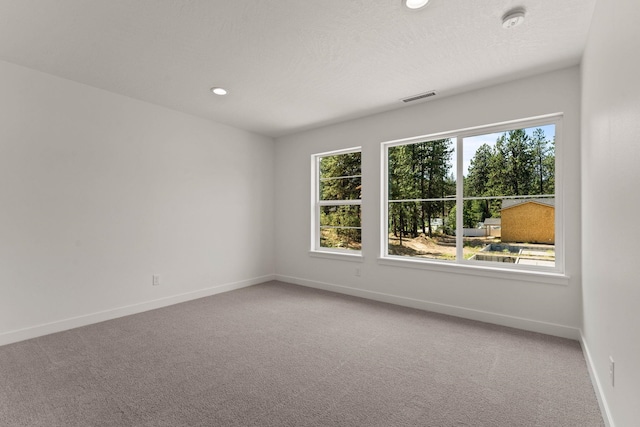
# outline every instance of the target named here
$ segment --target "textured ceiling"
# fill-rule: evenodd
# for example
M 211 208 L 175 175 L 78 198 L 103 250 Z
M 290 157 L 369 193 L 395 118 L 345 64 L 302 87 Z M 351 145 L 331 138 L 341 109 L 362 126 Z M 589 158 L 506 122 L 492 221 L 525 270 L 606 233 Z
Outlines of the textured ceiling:
M 315 2 L 287 0 L 0 0 L 0 59 L 82 83 L 266 135 L 277 136 L 404 106 L 399 99 L 435 88 L 440 97 L 483 86 L 577 64 L 582 56 L 595 0 L 432 0 L 428 6 L 415 12 L 403 7 L 400 0 L 322 0 Z M 527 12 L 525 23 L 509 31 L 501 28 L 501 16 L 513 7 L 524 7 Z M 212 95 L 208 88 L 221 85 L 230 91 L 226 98 Z

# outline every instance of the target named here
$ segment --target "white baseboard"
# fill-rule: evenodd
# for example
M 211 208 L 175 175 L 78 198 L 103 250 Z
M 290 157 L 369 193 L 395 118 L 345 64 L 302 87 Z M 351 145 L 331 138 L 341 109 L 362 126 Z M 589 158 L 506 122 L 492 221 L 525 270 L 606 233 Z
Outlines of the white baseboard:
M 489 323 L 535 332 L 576 340 L 580 340 L 580 332 L 578 328 L 490 312 L 405 297 L 333 284 L 276 274 L 275 278 L 280 281 L 349 295 L 409 307 Z
M 215 286 L 199 290 L 130 305 L 102 311 L 25 328 L 0 334 L 0 346 L 58 332 L 138 313 L 168 306 L 192 300 L 238 289 L 269 281 L 276 279 L 274 274 Z
M 606 426 L 609 427 L 615 427 L 615 425 L 602 387 L 602 383 L 597 373 L 594 362 L 592 358 L 582 330 L 580 330 L 580 341 L 590 377 L 593 385 L 599 406 Z

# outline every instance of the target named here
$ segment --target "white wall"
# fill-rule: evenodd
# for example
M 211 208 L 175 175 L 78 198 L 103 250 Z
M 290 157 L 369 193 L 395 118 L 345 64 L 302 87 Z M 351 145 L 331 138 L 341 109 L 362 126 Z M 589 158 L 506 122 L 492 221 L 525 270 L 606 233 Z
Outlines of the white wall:
M 274 270 L 273 242 L 274 140 L 6 63 L 0 63 L 0 284 L 0 344 L 89 322 L 146 309 L 272 278 Z M 151 287 L 154 273 L 161 274 L 161 286 Z
M 580 76 L 578 66 L 559 71 L 392 111 L 277 139 L 276 147 L 276 272 L 280 280 L 329 289 L 467 317 L 575 338 L 581 325 L 580 258 L 580 166 L 579 162 L 580 102 Z M 391 140 L 542 115 L 557 112 L 564 112 L 562 143 L 564 159 L 561 169 L 565 176 L 566 252 L 566 272 L 571 277 L 567 285 L 550 284 L 412 269 L 378 264 L 380 208 L 380 143 Z M 361 145 L 363 161 L 363 264 L 309 256 L 310 204 L 310 154 Z M 361 268 L 361 277 L 355 277 L 355 268 Z
M 640 284 L 638 280 L 638 259 L 639 237 L 635 230 L 640 220 L 640 89 L 640 2 L 627 0 L 599 0 L 596 6 L 582 66 L 582 114 L 583 136 L 582 163 L 583 266 L 584 308 L 584 340 L 588 349 L 601 392 L 608 406 L 611 419 L 617 426 L 640 426 Z M 615 387 L 611 386 L 609 379 L 609 355 L 615 359 Z M 603 218 L 608 226 L 603 227 Z

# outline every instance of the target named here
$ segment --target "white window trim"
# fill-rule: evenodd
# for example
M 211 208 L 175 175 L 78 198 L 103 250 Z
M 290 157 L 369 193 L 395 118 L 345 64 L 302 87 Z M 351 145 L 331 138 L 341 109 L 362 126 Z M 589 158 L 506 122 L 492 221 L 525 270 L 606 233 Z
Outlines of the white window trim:
M 523 279 L 547 283 L 568 284 L 569 277 L 565 274 L 565 253 L 563 175 L 562 112 L 519 120 L 515 120 L 480 126 L 384 142 L 381 145 L 381 193 L 380 256 L 377 262 L 381 264 L 417 268 L 503 278 Z M 456 177 L 463 176 L 463 163 L 459 157 L 463 155 L 462 142 L 464 138 L 492 133 L 503 132 L 515 129 L 528 128 L 551 124 L 555 125 L 555 237 L 555 267 L 526 266 L 518 265 L 496 265 L 467 260 L 462 257 L 462 232 L 463 214 L 462 209 L 456 209 L 456 239 L 457 257 L 456 261 L 436 260 L 388 255 L 388 149 L 395 146 L 406 145 L 424 141 L 450 138 L 456 141 Z M 463 199 L 463 179 L 458 179 L 456 183 L 456 205 L 461 207 Z
M 362 200 L 326 201 L 320 201 L 320 197 L 319 190 L 320 186 L 319 173 L 319 163 L 321 158 L 331 156 L 358 152 L 362 153 L 362 147 L 358 146 L 339 150 L 313 154 L 311 157 L 311 220 L 311 246 L 309 252 L 311 256 L 334 259 L 349 260 L 358 262 L 362 262 L 362 250 L 357 250 L 334 248 L 320 247 L 320 206 L 343 205 L 362 205 Z M 362 224 L 360 228 L 362 231 Z

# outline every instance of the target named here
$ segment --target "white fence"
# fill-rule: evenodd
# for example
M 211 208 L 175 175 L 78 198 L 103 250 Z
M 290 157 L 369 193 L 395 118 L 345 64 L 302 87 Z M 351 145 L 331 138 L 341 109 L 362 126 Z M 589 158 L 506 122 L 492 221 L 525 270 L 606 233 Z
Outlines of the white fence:
M 491 227 L 475 228 L 464 228 L 463 235 L 465 237 L 486 237 L 490 236 L 499 237 L 501 236 L 501 228 L 499 227 L 489 226 Z
M 466 237 L 485 237 L 487 234 L 487 230 L 484 228 L 464 228 L 463 231 L 463 236 Z

